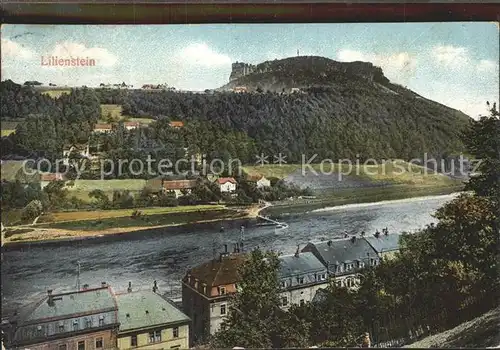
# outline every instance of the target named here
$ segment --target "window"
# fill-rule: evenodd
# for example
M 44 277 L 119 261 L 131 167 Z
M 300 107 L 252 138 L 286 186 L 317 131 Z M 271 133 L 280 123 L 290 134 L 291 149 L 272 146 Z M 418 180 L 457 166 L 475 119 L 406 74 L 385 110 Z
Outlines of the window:
M 60 332 L 64 332 L 64 324 L 65 323 L 61 322 L 59 323 L 59 327 L 58 327 Z
M 88 327 L 89 329 L 92 325 L 92 318 L 88 317 L 90 318 L 87 318 L 85 321 L 87 329 Z
M 198 279 L 195 279 L 194 288 L 197 289 L 198 287 Z
M 77 346 L 77 350 L 85 350 L 85 341 L 78 341 Z
M 206 294 L 206 284 L 203 284 L 203 294 Z
M 78 320 L 74 320 L 73 323 L 73 330 L 76 330 L 74 331 L 78 330 L 79 326 L 79 324 Z
M 137 346 L 137 335 L 132 335 L 131 338 L 131 346 Z
M 58 346 L 58 350 L 67 350 L 67 344 L 61 344 L 59 345 Z
M 281 286 L 282 288 L 286 288 L 286 281 L 284 280 L 285 281 L 281 281 Z
M 100 315 L 102 316 L 99 316 L 99 326 L 103 326 L 104 324 L 104 315 Z
M 224 287 L 219 287 L 219 294 L 221 295 L 225 295 L 226 293 L 226 288 Z
M 320 277 L 321 280 L 326 280 L 326 274 L 321 274 Z
M 300 303 L 299 301 L 300 306 L 303 306 L 305 304 L 305 300 L 304 299 L 300 299 Z
M 178 338 L 179 336 L 179 328 L 177 327 L 175 327 L 171 330 L 173 330 L 173 338 Z
M 159 330 L 155 330 L 157 331 L 149 332 L 149 343 L 161 342 L 161 331 Z
M 100 349 L 103 348 L 103 338 L 101 337 L 97 338 L 96 337 L 95 343 L 95 347 L 96 349 Z
M 220 311 L 221 315 L 225 315 L 226 313 L 226 305 L 224 304 L 223 303 L 220 307 Z
M 288 304 L 288 299 L 287 297 L 283 297 L 282 300 L 282 304 L 283 306 L 287 306 Z
M 304 282 L 304 278 L 302 277 L 297 277 L 297 281 L 299 284 L 303 284 Z

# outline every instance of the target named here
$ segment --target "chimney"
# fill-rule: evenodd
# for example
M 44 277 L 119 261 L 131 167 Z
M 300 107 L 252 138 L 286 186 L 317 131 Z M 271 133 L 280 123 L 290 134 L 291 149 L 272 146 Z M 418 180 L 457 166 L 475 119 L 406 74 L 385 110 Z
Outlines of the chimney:
M 365 231 L 362 231 L 361 234 L 362 237 L 366 236 L 365 235 Z
M 155 279 L 153 287 L 153 292 L 156 293 L 158 291 L 157 282 Z
M 132 292 L 132 286 L 130 280 L 128 284 L 127 292 L 130 292 L 128 293 Z
M 83 286 L 83 290 L 85 290 L 89 289 L 89 285 L 88 284 L 84 284 Z
M 351 240 L 352 244 L 353 243 L 356 241 L 356 237 L 354 236 L 352 236 L 350 240 Z
M 331 247 L 333 242 L 331 241 L 333 240 L 329 240 L 327 243 L 329 247 Z
M 106 288 L 107 287 L 107 283 L 105 282 L 101 282 L 101 286 L 102 288 Z
M 227 253 L 228 252 L 227 249 L 227 244 L 224 244 L 224 252 Z
M 299 257 L 299 251 L 300 247 L 301 246 L 297 245 L 297 249 L 294 256 L 297 257 Z
M 52 294 L 52 290 L 50 289 L 51 290 L 47 290 L 48 298 L 47 302 L 49 306 L 54 306 L 54 299 Z

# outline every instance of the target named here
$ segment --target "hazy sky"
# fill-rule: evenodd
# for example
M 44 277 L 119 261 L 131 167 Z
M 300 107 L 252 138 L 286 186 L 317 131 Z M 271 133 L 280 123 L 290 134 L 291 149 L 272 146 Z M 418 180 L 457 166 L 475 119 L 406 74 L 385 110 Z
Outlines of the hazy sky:
M 43 25 L 3 25 L 1 30 L 2 80 L 11 79 L 19 83 L 30 80 L 74 86 L 124 82 L 138 86 L 148 83 L 166 83 L 179 89 L 200 90 L 219 87 L 228 81 L 232 62 L 241 61 L 256 64 L 266 60 L 295 56 L 300 49 L 300 55 L 318 55 L 341 61 L 369 61 L 383 68 L 385 74 L 392 81 L 407 87 L 426 97 L 458 109 L 474 117 L 485 112 L 485 101 L 498 101 L 499 81 L 499 31 L 497 23 L 411 23 L 389 24 L 233 24 L 209 25 L 65 26 Z M 95 67 L 48 67 L 40 65 L 42 56 L 95 58 Z

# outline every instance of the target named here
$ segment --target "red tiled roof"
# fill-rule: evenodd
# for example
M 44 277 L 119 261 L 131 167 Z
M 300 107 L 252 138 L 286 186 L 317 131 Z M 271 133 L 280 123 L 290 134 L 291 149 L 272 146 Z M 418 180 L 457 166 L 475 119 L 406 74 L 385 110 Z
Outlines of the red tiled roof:
M 173 180 L 169 181 L 165 181 L 163 182 L 163 186 L 165 190 L 172 190 L 191 189 L 195 187 L 196 187 L 196 180 Z
M 248 181 L 256 182 L 260 180 L 265 177 L 262 175 L 248 175 L 247 178 Z
M 124 125 L 127 126 L 132 126 L 136 127 L 140 126 L 140 123 L 138 122 L 125 122 Z
M 64 179 L 64 175 L 60 173 L 41 173 L 40 176 L 40 180 L 43 181 L 49 181 L 62 180 Z
M 236 184 L 237 183 L 235 179 L 231 177 L 223 177 L 225 178 L 221 178 L 217 179 L 217 183 L 222 185 L 223 184 L 228 183 L 226 182 L 230 182 L 234 184 Z
M 94 130 L 100 129 L 111 130 L 112 128 L 111 124 L 96 124 L 94 128 Z
M 233 254 L 223 257 L 220 259 L 214 259 L 195 267 L 188 272 L 193 278 L 197 278 L 201 283 L 205 283 L 209 286 L 217 286 L 235 283 L 239 282 L 238 270 L 243 264 L 247 255 L 243 254 Z
M 185 124 L 181 121 L 172 121 L 168 124 L 172 127 L 183 127 L 184 125 Z

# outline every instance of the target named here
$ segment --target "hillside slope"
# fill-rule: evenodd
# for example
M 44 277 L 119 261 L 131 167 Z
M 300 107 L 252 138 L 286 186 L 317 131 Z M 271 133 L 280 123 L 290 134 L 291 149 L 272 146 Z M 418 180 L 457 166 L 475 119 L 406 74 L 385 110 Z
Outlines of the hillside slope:
M 123 104 L 123 113 L 133 116 L 148 115 L 186 121 L 187 125 L 194 122 L 206 123 L 224 133 L 233 131 L 242 132 L 255 141 L 255 153 L 245 161 L 255 162 L 254 155 L 263 153 L 272 156 L 281 153 L 287 157 L 287 162 L 301 162 L 304 154 L 308 159 L 317 153 L 316 162 L 326 159 L 361 158 L 401 158 L 407 160 L 414 158 L 423 158 L 425 152 L 430 157 L 440 157 L 461 152 L 463 147 L 460 137 L 470 118 L 463 113 L 424 98 L 412 91 L 391 83 L 384 75 L 381 69 L 365 62 L 341 63 L 323 57 L 294 57 L 288 59 L 266 62 L 257 66 L 257 70 L 250 74 L 236 79 L 213 94 L 193 94 L 189 93 L 134 91 L 100 91 L 101 103 L 112 103 Z M 231 93 L 223 91 L 235 86 L 245 86 L 251 91 L 270 91 L 265 93 Z M 294 88 L 301 88 L 305 93 L 281 94 L 282 89 Z M 221 151 L 230 154 L 234 153 L 229 145 Z M 198 148 L 203 149 L 204 142 L 200 140 Z
M 417 342 L 410 345 L 405 346 L 405 348 L 491 348 L 500 348 L 500 306 L 483 315 L 472 320 L 464 323 L 450 330 L 424 338 Z

